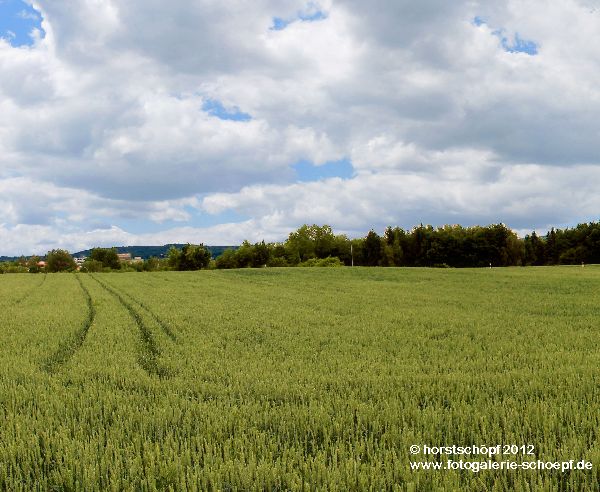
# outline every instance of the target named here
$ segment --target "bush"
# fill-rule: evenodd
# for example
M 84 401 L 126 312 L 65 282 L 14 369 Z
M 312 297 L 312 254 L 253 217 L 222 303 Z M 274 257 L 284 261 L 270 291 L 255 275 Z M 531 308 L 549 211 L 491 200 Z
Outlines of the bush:
M 88 258 L 84 262 L 81 268 L 81 271 L 87 273 L 91 273 L 102 272 L 103 268 L 103 263 L 100 261 Z
M 237 255 L 235 250 L 231 249 L 226 249 L 216 260 L 216 268 L 221 269 L 232 269 L 238 267 Z
M 154 257 L 149 258 L 143 262 L 143 269 L 146 271 L 156 271 L 160 269 L 160 262 L 158 258 Z
M 268 268 L 269 267 L 286 267 L 289 265 L 284 257 L 273 257 L 272 259 L 271 257 L 267 263 Z
M 128 271 L 143 272 L 144 270 L 144 262 L 142 261 L 135 261 L 126 266 L 128 267 L 125 269 Z
M 107 267 L 113 269 L 121 269 L 121 263 L 118 256 L 116 248 L 95 248 L 91 250 L 90 259 L 101 263 L 103 267 Z
M 312 258 L 304 262 L 299 264 L 299 266 L 304 267 L 340 267 L 344 266 L 340 259 L 337 257 L 332 257 L 330 256 L 322 259 Z
M 180 250 L 173 247 L 169 250 L 168 257 L 169 265 L 175 270 L 183 271 L 190 270 L 197 270 L 208 267 L 211 259 L 211 253 L 205 248 L 203 244 L 197 245 L 193 245 L 188 243 Z
M 72 256 L 65 250 L 60 249 L 56 249 L 47 253 L 46 268 L 49 272 L 73 271 L 77 269 L 77 266 Z
M 8 264 L 7 266 L 3 268 L 3 273 L 28 273 L 29 269 L 25 266 L 12 264 Z

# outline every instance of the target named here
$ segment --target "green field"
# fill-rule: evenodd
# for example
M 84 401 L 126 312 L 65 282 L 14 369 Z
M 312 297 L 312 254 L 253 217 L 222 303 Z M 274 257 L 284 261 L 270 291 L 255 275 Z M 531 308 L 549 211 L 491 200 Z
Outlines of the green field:
M 274 269 L 157 273 L 0 275 L 0 490 L 18 490 L 599 490 L 600 474 L 600 267 L 542 267 L 468 270 L 397 269 L 389 268 Z M 445 461 L 448 457 L 409 455 L 413 444 L 430 446 L 515 444 L 535 446 L 535 456 L 496 456 L 493 460 L 591 461 L 592 471 L 517 470 L 513 471 L 411 470 L 411 460 Z

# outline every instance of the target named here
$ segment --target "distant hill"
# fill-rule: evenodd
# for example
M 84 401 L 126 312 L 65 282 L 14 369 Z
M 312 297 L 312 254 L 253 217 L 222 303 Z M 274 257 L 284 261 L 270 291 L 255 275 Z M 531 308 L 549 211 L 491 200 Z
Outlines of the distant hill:
M 116 247 L 118 253 L 130 253 L 132 257 L 140 257 L 143 259 L 147 259 L 151 257 L 155 257 L 160 258 L 166 256 L 170 248 L 173 247 L 180 249 L 186 244 L 168 244 L 161 246 L 124 246 Z M 210 252 L 213 258 L 216 258 L 222 254 L 226 249 L 237 249 L 239 246 L 205 246 Z M 90 255 L 92 249 L 87 249 L 73 254 L 74 257 L 86 257 Z
M 180 249 L 185 245 L 183 244 L 166 244 L 168 245 L 156 246 L 124 246 L 116 247 L 118 253 L 130 253 L 134 257 L 140 257 L 143 259 L 147 259 L 151 257 L 155 257 L 160 258 L 165 256 L 170 248 L 173 247 Z M 239 246 L 205 246 L 210 252 L 213 258 L 217 258 L 219 256 L 227 249 L 238 249 Z M 71 254 L 75 257 L 86 257 L 90 255 L 92 249 L 88 249 Z M 17 260 L 19 257 L 0 256 L 0 262 Z
M 0 262 L 13 261 L 15 261 L 19 259 L 21 257 L 16 257 L 0 256 Z

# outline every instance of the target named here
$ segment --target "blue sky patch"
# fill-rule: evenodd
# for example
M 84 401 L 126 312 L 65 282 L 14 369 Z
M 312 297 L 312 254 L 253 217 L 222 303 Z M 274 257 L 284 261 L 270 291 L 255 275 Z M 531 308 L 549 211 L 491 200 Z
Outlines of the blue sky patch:
M 518 32 L 514 37 L 513 41 L 511 42 L 505 37 L 502 36 L 501 39 L 502 46 L 505 51 L 512 53 L 525 53 L 529 55 L 533 56 L 538 54 L 538 47 L 536 43 L 532 41 L 528 40 L 520 39 Z
M 37 29 L 41 31 L 42 38 L 45 33 L 41 27 L 42 17 L 40 13 L 27 3 L 20 0 L 0 0 L 0 37 L 8 41 L 13 47 L 28 46 L 33 45 L 33 39 L 31 33 L 33 29 Z
M 320 10 L 311 10 L 307 12 L 298 12 L 296 16 L 290 19 L 286 19 L 279 17 L 273 17 L 273 23 L 270 29 L 278 31 L 284 29 L 291 24 L 298 21 L 305 22 L 314 22 L 324 20 L 327 18 L 327 14 Z
M 292 21 L 287 21 L 283 19 L 278 17 L 274 17 L 273 20 L 273 24 L 270 29 L 273 30 L 282 30 L 286 28 Z
M 240 111 L 237 107 L 229 109 L 225 108 L 221 102 L 216 100 L 208 99 L 210 100 L 205 101 L 201 109 L 211 115 L 223 120 L 242 121 L 249 121 L 252 119 L 251 115 Z
M 328 178 L 337 177 L 344 179 L 350 179 L 354 174 L 354 169 L 349 159 L 344 159 L 337 161 L 332 161 L 318 166 L 309 161 L 304 160 L 297 163 L 292 166 L 296 173 L 297 181 L 306 182 L 316 181 Z
M 304 22 L 313 22 L 317 21 L 324 20 L 328 17 L 327 16 L 323 11 L 317 10 L 317 11 L 310 13 L 300 13 L 298 16 L 299 19 Z
M 504 50 L 511 53 L 524 53 L 533 56 L 538 54 L 538 45 L 534 41 L 522 39 L 517 32 L 512 41 L 505 35 L 506 31 L 505 29 L 499 29 L 492 32 L 493 35 L 500 39 L 501 45 Z M 478 26 L 484 25 L 488 23 L 481 17 L 477 16 L 472 19 L 473 25 Z

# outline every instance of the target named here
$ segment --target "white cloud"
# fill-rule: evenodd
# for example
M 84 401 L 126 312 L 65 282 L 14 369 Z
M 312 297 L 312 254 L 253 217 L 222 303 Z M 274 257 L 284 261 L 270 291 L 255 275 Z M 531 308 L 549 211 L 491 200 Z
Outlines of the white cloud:
M 366 224 L 382 231 L 386 226 L 395 224 L 408 228 L 415 224 L 415 217 L 420 217 L 424 223 L 459 223 L 471 225 L 494 221 L 510 224 L 519 229 L 531 226 L 531 217 L 535 217 L 535 227 L 547 228 L 594 216 L 600 204 L 600 198 L 595 191 L 600 175 L 600 168 L 596 166 L 576 166 L 571 168 L 547 167 L 534 164 L 498 164 L 495 177 L 491 183 L 482 180 L 478 168 L 463 168 L 463 174 L 432 177 L 428 174 L 406 173 L 393 171 L 362 174 L 348 180 L 334 178 L 314 183 L 299 183 L 287 186 L 261 185 L 248 187 L 235 194 L 222 193 L 205 197 L 201 207 L 209 213 L 218 213 L 232 209 L 240 213 L 271 219 L 281 228 L 289 230 L 302 223 L 335 223 L 338 229 L 354 235 L 364 234 Z
M 38 0 L 32 4 L 41 14 L 45 37 L 37 36 L 32 47 L 15 48 L 0 39 L 0 204 L 4 213 L 0 250 L 35 249 L 40 244 L 93 245 L 94 241 L 136 240 L 169 242 L 186 234 L 205 234 L 204 242 L 236 242 L 244 238 L 280 238 L 303 222 L 322 222 L 356 234 L 385 223 L 504 222 L 521 229 L 596 219 L 593 185 L 597 182 L 600 150 L 600 89 L 596 83 L 600 75 L 600 18 L 590 0 L 462 1 L 328 1 L 186 2 L 83 0 L 75 10 L 67 0 Z M 292 165 L 302 159 L 320 164 L 350 157 L 357 176 L 295 185 Z M 226 213 L 229 209 L 249 218 L 246 222 L 201 228 L 193 226 L 196 213 Z M 536 43 L 539 55 L 506 52 L 494 32 L 498 29 Z M 137 218 L 149 223 L 178 221 L 186 226 L 160 233 L 134 234 L 118 225 Z M 209 98 L 251 115 L 250 121 L 222 120 L 201 109 Z M 271 29 L 274 17 L 290 20 L 325 12 L 318 22 L 293 21 L 280 31 Z M 479 26 L 472 21 L 476 15 L 486 21 Z

